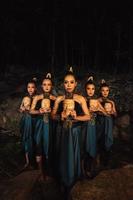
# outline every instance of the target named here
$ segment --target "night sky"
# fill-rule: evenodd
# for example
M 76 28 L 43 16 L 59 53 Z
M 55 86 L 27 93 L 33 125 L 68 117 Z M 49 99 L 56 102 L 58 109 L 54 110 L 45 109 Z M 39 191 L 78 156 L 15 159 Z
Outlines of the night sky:
M 47 1 L 35 1 L 35 2 L 23 0 L 18 0 L 14 1 L 4 1 L 4 6 L 2 3 L 0 10 L 0 43 L 1 43 L 0 47 L 2 52 L 1 57 L 1 67 L 5 68 L 6 65 L 14 65 L 18 64 L 26 66 L 33 66 L 44 67 L 50 70 L 54 67 L 59 69 L 69 64 L 72 65 L 81 66 L 85 69 L 89 68 L 93 70 L 96 69 L 102 71 L 106 71 L 111 72 L 115 68 L 119 72 L 132 71 L 133 47 L 133 12 L 132 1 L 119 4 L 113 3 L 111 1 L 107 1 L 102 4 L 102 1 L 92 1 L 94 3 L 87 3 L 91 1 L 78 0 L 72 1 L 59 0 Z

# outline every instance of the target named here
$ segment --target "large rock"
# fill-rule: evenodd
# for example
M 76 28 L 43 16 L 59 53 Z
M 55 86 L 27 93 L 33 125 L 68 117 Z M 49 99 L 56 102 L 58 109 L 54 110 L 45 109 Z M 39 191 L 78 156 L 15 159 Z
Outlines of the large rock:
M 132 130 L 131 132 L 131 122 L 130 115 L 125 113 L 126 114 L 123 114 L 116 119 L 116 121 L 113 132 L 114 136 L 114 137 L 118 137 L 126 141 L 129 141 L 130 140 L 132 135 L 131 134 Z
M 87 181 L 87 180 L 80 182 L 77 183 L 72 190 L 71 194 L 72 198 L 72 200 L 120 200 L 133 200 L 133 169 L 132 167 L 130 168 L 124 168 L 113 170 L 104 171 L 99 174 L 96 178 L 91 181 Z
M 123 115 L 117 119 L 117 122 L 116 122 L 119 127 L 124 128 L 128 127 L 130 124 L 130 118 L 129 114 L 125 114 Z
M 5 128 L 11 130 L 15 133 L 18 134 L 19 132 L 19 124 L 21 116 L 21 115 L 18 110 L 20 106 L 21 100 L 21 98 L 11 98 L 11 97 L 9 98 L 4 101 L 3 100 L 0 106 L 0 127 Z
M 1 191 L 1 200 L 28 200 L 32 199 L 32 193 L 31 195 L 32 189 L 33 187 L 39 177 L 39 172 L 36 170 L 32 171 L 30 171 L 24 172 L 20 174 L 6 183 L 6 187 L 3 187 L 3 191 Z
M 38 170 L 30 170 L 32 171 L 27 171 L 23 172 L 17 176 L 13 178 L 2 184 L 2 187 L 0 184 L 0 191 L 1 195 L 0 199 L 3 200 L 40 200 L 44 199 L 49 200 L 61 200 L 63 199 L 63 195 L 60 190 L 59 185 L 52 179 L 45 181 L 44 182 L 40 181 L 40 174 Z

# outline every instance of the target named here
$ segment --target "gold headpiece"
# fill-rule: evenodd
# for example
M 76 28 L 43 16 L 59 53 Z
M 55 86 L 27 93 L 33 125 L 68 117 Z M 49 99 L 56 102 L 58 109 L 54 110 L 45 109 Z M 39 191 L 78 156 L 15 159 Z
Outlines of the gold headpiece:
M 101 81 L 101 84 L 107 83 L 106 82 L 103 78 Z
M 68 71 L 73 73 L 73 70 L 72 65 L 69 69 L 70 70 Z
M 51 78 L 51 73 L 47 73 L 46 78 L 52 79 Z
M 94 80 L 93 76 L 90 76 L 87 81 L 91 81 L 89 80 L 93 81 Z
M 36 76 L 35 78 L 34 76 L 32 80 L 36 82 L 37 80 Z

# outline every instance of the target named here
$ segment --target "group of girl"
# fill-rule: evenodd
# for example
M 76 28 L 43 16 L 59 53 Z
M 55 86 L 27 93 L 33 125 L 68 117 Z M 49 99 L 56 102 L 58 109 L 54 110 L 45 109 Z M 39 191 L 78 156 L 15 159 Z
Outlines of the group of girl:
M 20 130 L 22 135 L 22 142 L 25 153 L 26 162 L 25 167 L 29 166 L 35 158 L 38 167 L 41 173 L 41 179 L 46 180 L 51 176 L 55 178 L 64 186 L 70 188 L 79 178 L 84 177 L 91 178 L 96 168 L 99 164 L 99 159 L 101 163 L 106 165 L 113 142 L 113 137 L 112 133 L 113 129 L 113 117 L 116 116 L 115 102 L 109 99 L 110 87 L 103 79 L 100 86 L 100 96 L 96 98 L 95 91 L 96 89 L 93 77 L 89 77 L 84 87 L 85 89 L 85 94 L 84 96 L 77 94 L 75 90 L 77 85 L 77 81 L 71 67 L 64 77 L 64 94 L 56 97 L 52 93 L 53 82 L 52 81 L 51 74 L 48 73 L 42 82 L 42 94 L 38 95 L 37 94 L 36 80 L 29 81 L 27 85 L 27 94 L 23 99 L 20 108 L 22 115 Z

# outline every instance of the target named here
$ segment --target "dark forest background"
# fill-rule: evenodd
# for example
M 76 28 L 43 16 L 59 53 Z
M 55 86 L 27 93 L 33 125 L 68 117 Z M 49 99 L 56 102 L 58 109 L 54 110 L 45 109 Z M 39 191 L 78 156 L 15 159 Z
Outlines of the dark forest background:
M 9 70 L 9 66 L 13 65 L 17 68 L 23 67 L 23 68 L 35 71 L 41 69 L 55 73 L 69 64 L 75 66 L 79 69 L 87 71 L 91 70 L 110 73 L 114 75 L 118 73 L 132 73 L 133 67 L 133 22 L 132 1 L 125 1 L 120 3 L 109 1 L 101 2 L 103 1 L 85 1 L 81 0 L 65 1 L 61 0 L 43 1 L 35 1 L 17 0 L 15 1 L 3 1 L 3 2 L 0 8 L 0 30 L 1 70 L 2 74 Z

